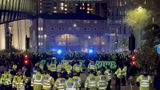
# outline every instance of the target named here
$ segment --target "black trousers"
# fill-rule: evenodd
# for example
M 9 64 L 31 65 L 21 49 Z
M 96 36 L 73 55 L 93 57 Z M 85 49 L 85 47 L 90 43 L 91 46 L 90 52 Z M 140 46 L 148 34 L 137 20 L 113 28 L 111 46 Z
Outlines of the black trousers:
M 1 86 L 0 90 L 12 90 L 12 89 L 11 85 L 1 85 Z
M 111 90 L 110 86 L 111 84 L 111 80 L 109 80 L 108 83 L 107 90 Z
M 123 76 L 122 79 L 122 85 L 125 86 L 126 86 L 126 77 Z
M 57 79 L 57 72 L 51 72 L 51 76 L 55 79 Z
M 116 90 L 120 90 L 121 86 L 121 82 L 120 81 L 122 80 L 117 77 L 116 78 L 116 83 L 115 84 Z

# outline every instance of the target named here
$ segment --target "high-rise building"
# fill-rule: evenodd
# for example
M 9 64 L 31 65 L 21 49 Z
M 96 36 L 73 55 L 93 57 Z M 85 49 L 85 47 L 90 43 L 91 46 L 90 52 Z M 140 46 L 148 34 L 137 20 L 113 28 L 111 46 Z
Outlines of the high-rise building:
M 64 14 L 78 14 L 76 13 L 83 14 L 91 14 L 103 17 L 106 17 L 106 13 L 107 9 L 106 11 L 107 6 L 106 2 L 84 2 L 69 1 L 65 0 L 67 1 L 53 0 L 38 0 L 37 5 L 38 3 L 38 14 L 55 14 L 59 13 Z
M 88 19 L 73 20 L 70 19 L 66 20 L 65 19 L 55 20 L 51 17 L 52 18 L 43 18 L 43 17 L 38 19 L 33 22 L 32 31 L 33 29 L 31 36 L 35 37 L 30 39 L 33 46 L 32 50 L 46 51 L 50 51 L 53 49 L 58 49 L 60 48 L 67 51 L 85 51 L 90 48 L 94 48 L 96 51 L 100 51 L 113 52 L 121 50 L 126 50 L 128 46 L 128 38 L 130 34 L 130 28 L 127 26 L 123 24 L 123 17 L 124 17 L 128 7 L 129 7 L 129 3 L 125 0 L 106 0 L 106 2 L 63 2 L 57 1 L 39 0 L 41 4 L 40 3 L 41 10 L 39 10 L 39 14 L 47 14 L 51 15 L 58 14 L 79 14 L 83 16 L 84 15 L 89 14 L 96 15 L 102 17 L 108 17 L 102 20 L 86 20 Z M 37 31 L 35 31 L 36 29 L 37 27 Z M 78 19 L 78 15 L 77 18 Z

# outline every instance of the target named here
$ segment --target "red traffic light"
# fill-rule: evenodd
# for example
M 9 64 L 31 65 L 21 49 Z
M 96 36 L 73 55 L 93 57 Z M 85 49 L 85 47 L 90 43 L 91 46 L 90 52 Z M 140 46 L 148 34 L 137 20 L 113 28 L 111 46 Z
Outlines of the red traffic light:
M 29 65 L 30 61 L 29 63 L 29 60 L 24 60 L 23 64 L 24 62 L 24 65 Z
M 133 66 L 136 66 L 137 62 L 136 64 L 136 61 L 132 61 L 130 64 Z
M 29 57 L 26 53 L 24 56 L 24 59 L 28 59 Z
M 131 60 L 134 61 L 136 60 L 136 57 L 135 56 L 131 56 Z

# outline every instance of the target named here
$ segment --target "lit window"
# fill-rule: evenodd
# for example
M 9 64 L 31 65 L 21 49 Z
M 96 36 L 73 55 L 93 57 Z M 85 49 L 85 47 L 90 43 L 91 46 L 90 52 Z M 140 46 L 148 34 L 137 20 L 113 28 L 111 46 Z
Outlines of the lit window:
M 105 42 L 103 42 L 100 44 L 105 45 Z
M 61 6 L 64 6 L 64 3 L 61 3 Z
M 124 2 L 126 6 L 127 4 L 126 0 L 125 2 Z
M 61 10 L 64 10 L 64 7 L 61 7 Z
M 77 24 L 73 24 L 73 27 L 77 27 Z
M 79 8 L 82 9 L 82 7 Z
M 41 29 L 42 28 L 38 27 L 38 31 L 41 31 Z
M 40 10 L 40 13 L 42 13 L 42 10 Z
M 91 36 L 88 36 L 88 39 L 91 39 Z
M 64 21 L 63 20 L 59 20 L 58 23 L 64 23 Z
M 90 4 L 87 4 L 87 6 L 90 6 Z
M 54 9 L 57 9 L 57 7 L 54 7 Z
M 82 7 L 83 6 L 86 4 L 82 3 Z
M 65 7 L 67 7 L 67 4 L 65 4 Z
M 88 15 L 90 12 L 91 11 L 87 11 Z
M 47 36 L 48 35 L 44 34 L 44 38 L 47 38 Z
M 39 41 L 38 45 L 41 46 L 41 43 Z
M 43 27 L 41 27 L 41 31 L 43 31 Z
M 38 38 L 41 38 L 41 35 L 38 35 Z
M 52 12 L 55 13 L 57 13 L 57 11 Z
M 38 45 L 41 46 L 44 44 L 41 42 L 39 42 Z
M 67 11 L 67 8 L 65 8 L 65 11 Z

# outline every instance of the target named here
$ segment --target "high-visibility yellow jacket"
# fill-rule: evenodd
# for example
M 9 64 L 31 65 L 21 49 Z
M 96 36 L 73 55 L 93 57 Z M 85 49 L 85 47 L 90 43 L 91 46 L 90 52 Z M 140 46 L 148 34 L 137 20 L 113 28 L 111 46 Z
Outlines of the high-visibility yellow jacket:
M 73 67 L 73 71 L 78 72 L 76 73 L 82 72 L 82 66 L 80 65 L 75 64 Z
M 65 70 L 66 70 L 68 74 L 70 74 L 72 70 L 72 66 L 71 65 L 67 65 L 66 67 L 65 65 Z
M 150 90 L 150 85 L 152 82 L 152 80 L 150 76 L 149 75 L 147 76 L 141 75 L 137 77 L 136 82 L 139 82 L 140 85 L 139 90 Z
M 97 86 L 98 90 L 106 90 L 108 83 L 108 81 L 105 75 L 101 75 L 97 76 Z
M 1 77 L 2 85 L 11 85 L 12 77 L 13 76 L 9 73 L 7 72 L 3 74 L 2 75 Z
M 31 82 L 31 86 L 33 86 L 33 89 L 36 90 L 41 90 L 42 89 L 42 85 L 43 75 L 39 72 L 38 72 L 32 76 Z
M 54 85 L 54 78 L 53 78 L 48 74 L 46 74 L 43 79 L 42 83 L 43 87 L 44 90 L 51 90 L 53 85 Z
M 91 89 L 92 90 L 96 90 L 97 88 L 97 79 L 95 75 L 91 74 L 87 77 L 87 78 L 85 82 L 85 88 Z
M 16 88 L 18 90 L 25 90 L 25 86 L 28 81 L 28 78 L 25 76 L 21 75 L 18 75 L 14 76 L 12 83 L 12 87 Z
M 77 88 L 76 83 L 72 78 L 71 78 L 69 78 L 65 83 L 66 90 L 76 90 L 76 86 Z
M 111 80 L 112 78 L 112 71 L 110 69 L 106 69 L 104 73 L 106 75 L 107 79 L 107 80 Z
M 80 88 L 81 86 L 81 78 L 77 76 L 74 76 L 72 77 L 76 84 L 76 88 Z
M 91 62 L 88 66 L 89 71 L 90 70 L 92 70 L 96 71 L 97 70 L 97 66 L 95 64 L 91 64 Z
M 15 63 L 12 67 L 13 70 L 17 70 L 17 65 Z
M 55 82 L 54 86 L 56 90 L 65 90 L 66 86 L 65 88 L 65 82 L 66 82 L 65 78 L 58 78 Z
M 118 68 L 115 73 L 115 74 L 117 77 L 117 78 L 121 79 L 122 77 L 122 72 L 121 68 Z
M 56 70 L 56 64 L 52 63 L 54 64 L 50 64 L 48 67 L 48 69 L 52 72 L 56 72 L 57 68 Z
M 125 78 L 127 74 L 127 66 L 123 67 L 122 72 L 122 74 Z
M 0 76 L 0 85 L 2 85 L 2 80 Z
M 57 68 L 57 72 L 61 72 L 62 70 L 62 65 L 60 64 L 58 64 Z

